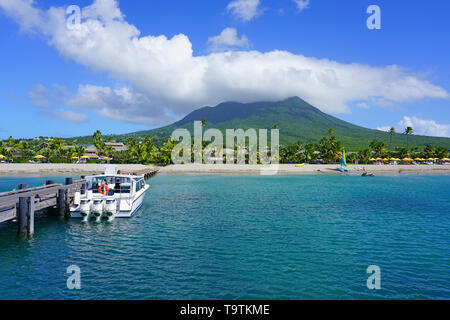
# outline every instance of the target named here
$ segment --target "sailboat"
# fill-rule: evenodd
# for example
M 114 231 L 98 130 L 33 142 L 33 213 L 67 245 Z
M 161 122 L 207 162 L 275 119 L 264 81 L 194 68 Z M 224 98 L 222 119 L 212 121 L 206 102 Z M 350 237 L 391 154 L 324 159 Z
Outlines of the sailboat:
M 337 169 L 342 172 L 348 172 L 347 166 L 345 153 L 345 149 L 343 149 L 341 163 L 341 167 Z

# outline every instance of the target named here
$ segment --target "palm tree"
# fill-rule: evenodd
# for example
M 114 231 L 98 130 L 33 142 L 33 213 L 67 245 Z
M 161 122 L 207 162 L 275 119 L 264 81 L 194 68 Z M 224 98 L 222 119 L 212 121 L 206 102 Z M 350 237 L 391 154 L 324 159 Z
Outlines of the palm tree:
M 276 124 L 275 123 L 272 127 L 272 129 L 279 129 L 279 126 Z
M 370 158 L 370 151 L 369 149 L 366 149 L 358 151 L 357 158 L 363 163 L 368 163 Z
M 201 120 L 201 125 L 203 128 L 206 124 L 206 120 L 202 119 Z
M 408 150 L 404 148 L 400 148 L 397 152 L 398 158 L 402 159 L 408 156 Z
M 55 136 L 49 143 L 49 147 L 53 154 L 53 155 L 58 157 L 61 155 L 61 151 L 65 144 L 61 138 L 56 138 Z
M 93 141 L 94 145 L 97 149 L 99 153 L 103 153 L 105 145 L 104 140 L 102 134 L 100 130 L 97 130 L 93 135 Z
M 81 146 L 76 146 L 73 151 L 74 153 L 77 157 L 81 157 L 85 152 L 85 149 Z
M 434 152 L 435 157 L 442 159 L 442 158 L 447 157 L 448 151 L 448 149 L 444 147 L 443 147 L 439 146 L 441 147 L 436 147 L 436 148 Z
M 390 146 L 392 150 L 392 137 L 396 132 L 395 133 L 395 128 L 393 127 L 391 127 L 389 131 L 390 139 Z
M 381 157 L 384 152 L 385 154 L 385 144 L 381 141 L 379 141 L 375 139 L 369 144 L 369 147 L 374 153 L 376 155 L 380 157 Z
M 330 128 L 328 132 L 330 136 L 333 136 L 334 134 L 334 129 L 332 128 Z
M 413 128 L 409 126 L 407 126 L 404 133 L 406 135 L 407 143 L 407 148 L 406 148 L 408 151 L 408 142 L 409 144 L 408 137 L 409 135 L 413 134 Z
M 172 150 L 175 146 L 177 144 L 173 140 L 169 138 L 163 145 L 160 149 L 160 155 L 159 155 L 162 162 L 166 164 L 170 164 L 171 162 L 171 156 Z
M 317 159 L 317 156 L 315 152 L 317 148 L 318 147 L 314 144 L 307 144 L 304 149 L 305 149 L 304 155 L 305 161 L 309 163 L 312 162 Z

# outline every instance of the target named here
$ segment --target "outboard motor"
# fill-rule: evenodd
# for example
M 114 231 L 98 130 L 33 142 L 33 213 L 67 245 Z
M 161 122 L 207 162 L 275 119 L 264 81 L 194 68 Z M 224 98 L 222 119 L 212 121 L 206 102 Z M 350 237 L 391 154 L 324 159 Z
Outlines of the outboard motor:
M 108 219 L 109 222 L 115 218 L 117 208 L 116 201 L 114 198 L 110 198 L 106 200 L 104 213 L 103 216 Z
M 105 204 L 103 199 L 97 199 L 93 200 L 92 210 L 92 214 L 96 219 L 98 221 L 100 220 L 102 215 L 104 211 L 104 206 Z
M 82 216 L 83 220 L 83 221 L 87 221 L 91 212 L 92 206 L 92 201 L 89 199 L 82 199 L 80 202 L 80 215 Z

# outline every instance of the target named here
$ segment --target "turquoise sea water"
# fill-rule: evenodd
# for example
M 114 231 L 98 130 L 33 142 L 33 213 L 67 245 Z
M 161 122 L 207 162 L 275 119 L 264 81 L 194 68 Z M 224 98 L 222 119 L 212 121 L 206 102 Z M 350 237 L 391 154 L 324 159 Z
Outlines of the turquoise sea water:
M 158 176 L 147 181 L 151 186 L 142 208 L 134 218 L 99 223 L 43 217 L 36 219 L 36 236 L 29 241 L 16 238 L 16 223 L 0 224 L 0 299 L 297 299 L 450 299 L 450 176 L 428 176 L 424 175 L 367 177 L 324 175 L 264 176 L 180 175 L 176 176 Z M 47 178 L 20 178 L 0 177 L 0 191 L 8 190 L 25 181 L 31 185 L 41 185 Z M 381 290 L 369 290 L 366 286 L 368 265 L 378 265 L 381 269 Z M 81 290 L 68 290 L 66 268 L 74 264 L 81 268 Z

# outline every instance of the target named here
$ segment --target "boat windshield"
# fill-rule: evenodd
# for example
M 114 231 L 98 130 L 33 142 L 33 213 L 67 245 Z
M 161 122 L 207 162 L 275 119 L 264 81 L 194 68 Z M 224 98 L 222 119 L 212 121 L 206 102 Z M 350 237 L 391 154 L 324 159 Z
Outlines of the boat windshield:
M 97 185 L 99 186 L 103 184 L 114 184 L 118 182 L 122 184 L 123 183 L 130 183 L 131 179 L 128 177 L 107 176 L 106 176 L 95 176 L 91 177 L 87 177 L 86 181 L 87 181 L 89 187 L 92 187 L 93 185 Z
M 111 196 L 117 193 L 130 193 L 131 179 L 130 177 L 106 176 L 94 176 L 86 178 L 88 189 L 92 190 L 93 193 L 99 193 L 100 186 L 105 185 L 109 186 L 109 191 L 107 195 Z

